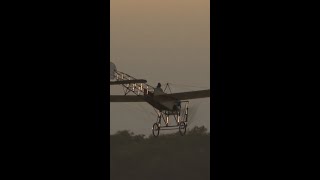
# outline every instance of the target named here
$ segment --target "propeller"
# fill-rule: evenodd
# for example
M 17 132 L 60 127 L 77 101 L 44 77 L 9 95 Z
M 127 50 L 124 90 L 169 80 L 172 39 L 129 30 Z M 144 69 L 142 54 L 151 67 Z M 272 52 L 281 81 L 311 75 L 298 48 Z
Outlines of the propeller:
M 110 80 L 111 80 L 115 79 L 116 75 L 115 77 L 115 71 L 117 71 L 116 67 L 114 63 L 110 62 Z

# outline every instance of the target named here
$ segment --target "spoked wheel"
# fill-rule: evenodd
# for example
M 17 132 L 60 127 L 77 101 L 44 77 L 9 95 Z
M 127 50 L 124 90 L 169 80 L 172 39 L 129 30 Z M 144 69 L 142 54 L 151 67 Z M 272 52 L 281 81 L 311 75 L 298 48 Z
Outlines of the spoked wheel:
M 179 131 L 182 136 L 184 136 L 186 132 L 186 123 L 184 122 L 180 122 L 179 125 Z
M 160 136 L 159 135 L 160 129 L 160 125 L 159 127 L 158 123 L 154 123 L 152 130 L 154 137 Z

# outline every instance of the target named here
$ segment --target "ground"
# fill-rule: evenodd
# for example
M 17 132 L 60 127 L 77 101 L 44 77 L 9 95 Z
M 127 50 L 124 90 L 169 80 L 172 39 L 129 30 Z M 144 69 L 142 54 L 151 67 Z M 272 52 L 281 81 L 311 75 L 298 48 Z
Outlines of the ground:
M 188 131 L 187 135 L 181 137 L 179 133 L 161 135 L 156 138 L 151 136 L 146 138 L 142 135 L 135 135 L 127 131 L 120 131 L 114 135 L 110 135 L 110 166 L 111 180 L 126 179 L 149 179 L 158 180 L 181 179 L 185 180 L 192 179 L 197 179 L 201 180 L 210 179 L 210 135 L 204 127 L 196 127 Z

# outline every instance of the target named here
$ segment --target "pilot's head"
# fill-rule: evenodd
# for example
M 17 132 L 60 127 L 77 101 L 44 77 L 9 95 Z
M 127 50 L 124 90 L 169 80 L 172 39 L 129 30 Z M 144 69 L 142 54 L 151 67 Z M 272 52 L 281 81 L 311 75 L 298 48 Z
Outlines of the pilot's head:
M 161 86 L 160 82 L 159 84 L 158 82 L 157 88 L 160 88 Z

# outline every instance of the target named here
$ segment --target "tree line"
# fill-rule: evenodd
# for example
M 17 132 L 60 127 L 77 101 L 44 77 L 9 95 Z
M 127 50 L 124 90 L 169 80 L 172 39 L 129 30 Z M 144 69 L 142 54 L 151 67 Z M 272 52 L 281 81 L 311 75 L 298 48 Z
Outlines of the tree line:
M 181 136 L 178 132 L 170 134 L 164 134 L 157 137 L 141 135 L 137 135 L 127 130 L 118 132 L 113 135 L 110 135 L 110 175 L 112 180 L 123 179 L 151 179 L 155 180 L 182 179 L 186 180 L 191 179 L 210 179 L 210 134 L 204 126 L 199 127 L 197 126 L 187 131 L 186 136 Z

